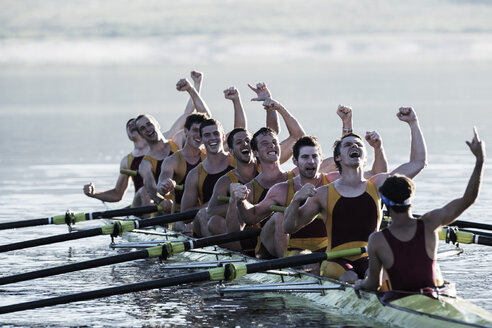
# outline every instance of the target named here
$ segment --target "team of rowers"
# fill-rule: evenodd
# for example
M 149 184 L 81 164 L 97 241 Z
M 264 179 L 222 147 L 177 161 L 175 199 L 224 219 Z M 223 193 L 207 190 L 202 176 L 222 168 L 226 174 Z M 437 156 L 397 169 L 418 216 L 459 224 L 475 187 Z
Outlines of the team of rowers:
M 428 153 L 416 113 L 411 107 L 401 107 L 396 116 L 410 127 L 411 141 L 410 159 L 389 172 L 380 136 L 376 131 L 367 132 L 364 138 L 352 132 L 352 108 L 340 105 L 336 111 L 343 124 L 341 138 L 335 142 L 332 157 L 323 158 L 320 144 L 315 137 L 307 135 L 300 124 L 284 106 L 274 99 L 264 83 L 248 86 L 257 94 L 253 101 L 262 101 L 266 114 L 266 125 L 251 135 L 246 126 L 246 117 L 238 90 L 232 87 L 224 91 L 225 98 L 232 101 L 234 109 L 234 129 L 226 135 L 220 123 L 211 118 L 211 112 L 199 93 L 203 74 L 192 71 L 193 86 L 186 78 L 177 82 L 177 90 L 189 93 L 190 99 L 184 112 L 167 132 L 163 133 L 154 117 L 147 114 L 128 120 L 126 127 L 128 137 L 134 144 L 134 150 L 122 159 L 120 169 L 138 170 L 138 175 L 132 177 L 135 188 L 134 207 L 156 202 L 168 213 L 200 208 L 192 222 L 177 223 L 174 229 L 200 237 L 261 227 L 261 234 L 258 238 L 227 244 L 228 248 L 262 259 L 289 256 L 301 253 L 332 251 L 368 245 L 368 254 L 327 261 L 311 268 L 314 272 L 330 278 L 356 283 L 356 289 L 376 290 L 384 287 L 391 290 L 418 292 L 438 286 L 441 280 L 436 260 L 439 228 L 450 224 L 476 200 L 479 190 L 486 147 L 474 128 L 474 138 L 467 143 L 477 162 L 463 196 L 416 219 L 412 216 L 411 207 L 415 187 L 412 180 L 426 165 Z M 113 202 L 121 200 L 128 186 L 129 176 L 121 172 L 114 189 L 98 193 L 92 183 L 84 186 L 84 194 L 104 201 Z M 383 203 L 388 210 L 392 221 L 388 228 L 380 231 Z M 279 126 L 278 113 L 288 129 L 289 136 L 280 142 L 278 138 Z M 370 170 L 366 170 L 367 150 L 363 139 L 374 149 L 374 161 Z M 296 168 L 285 172 L 280 165 L 291 157 Z

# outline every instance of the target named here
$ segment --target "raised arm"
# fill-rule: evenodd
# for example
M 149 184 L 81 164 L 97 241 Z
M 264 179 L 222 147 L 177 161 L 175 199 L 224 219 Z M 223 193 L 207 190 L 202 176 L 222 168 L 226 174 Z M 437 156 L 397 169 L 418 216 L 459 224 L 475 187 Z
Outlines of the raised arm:
M 382 140 L 379 134 L 375 131 L 367 131 L 365 138 L 369 145 L 373 148 L 374 152 L 374 159 L 372 167 L 370 171 L 364 172 L 364 177 L 367 179 L 371 177 L 376 174 L 388 172 L 388 165 L 383 146 L 382 145 Z
M 342 137 L 346 135 L 353 132 L 352 108 L 347 106 L 339 105 L 337 109 L 337 115 L 341 118 L 342 122 Z
M 97 192 L 93 183 L 92 182 L 84 186 L 83 190 L 85 194 L 89 197 L 98 199 L 102 201 L 109 202 L 116 202 L 120 201 L 123 197 L 127 189 L 128 185 L 129 176 L 124 174 L 120 173 L 114 188 L 103 192 Z M 120 162 L 120 169 L 128 169 L 128 160 L 126 155 Z
M 264 108 L 268 110 L 275 109 L 282 117 L 287 128 L 289 133 L 288 137 L 280 143 L 281 149 L 281 155 L 280 162 L 283 163 L 287 161 L 292 155 L 292 148 L 294 144 L 297 140 L 305 135 L 305 131 L 295 117 L 283 106 L 275 100 L 271 99 L 266 99 L 263 103 Z
M 195 106 L 192 98 L 190 97 L 184 111 L 173 124 L 169 130 L 163 133 L 164 137 L 167 139 L 173 138 L 177 145 L 184 144 L 181 137 L 175 138 L 174 136 L 178 134 L 183 128 L 187 117 L 195 111 Z M 200 92 L 201 84 L 203 76 L 203 73 L 195 71 L 191 71 L 191 76 L 194 82 L 194 86 L 198 94 Z M 201 111 L 198 108 L 197 111 Z
M 257 97 L 251 99 L 251 101 L 264 101 L 271 98 L 271 93 L 264 82 L 262 83 L 257 83 L 256 87 L 254 87 L 250 84 L 248 84 L 249 88 L 256 93 Z M 278 134 L 280 133 L 280 129 L 279 120 L 277 112 L 273 109 L 266 109 L 266 126 L 272 129 Z
M 409 162 L 402 164 L 391 172 L 391 174 L 397 173 L 402 174 L 410 178 L 414 178 L 427 164 L 427 151 L 425 141 L 419 125 L 418 119 L 412 107 L 401 107 L 396 115 L 400 120 L 409 124 L 411 135 L 411 149 Z
M 184 91 L 188 92 L 193 102 L 195 107 L 198 112 L 204 113 L 211 117 L 211 113 L 207 105 L 196 89 L 193 87 L 187 79 L 182 79 L 177 82 L 176 86 L 178 91 Z
M 282 225 L 283 232 L 290 234 L 294 233 L 314 220 L 317 214 L 321 212 L 322 207 L 320 203 L 320 194 L 316 188 L 311 184 L 307 183 L 297 192 L 295 194 L 290 204 L 284 213 L 284 221 Z M 319 188 L 326 188 L 326 186 Z M 301 206 L 304 201 L 305 203 Z
M 441 208 L 434 210 L 423 215 L 422 219 L 426 220 L 426 223 L 430 224 L 430 228 L 434 230 L 442 226 L 448 225 L 455 221 L 458 216 L 474 203 L 478 196 L 482 177 L 484 158 L 485 160 L 485 143 L 481 141 L 475 128 L 474 130 L 474 136 L 471 142 L 466 142 L 476 159 L 474 169 L 469 180 L 463 196 L 452 201 Z
M 239 92 L 234 86 L 233 86 L 225 90 L 224 89 L 224 94 L 225 98 L 230 100 L 233 102 L 234 112 L 234 128 L 242 128 L 247 129 L 247 120 L 242 104 Z

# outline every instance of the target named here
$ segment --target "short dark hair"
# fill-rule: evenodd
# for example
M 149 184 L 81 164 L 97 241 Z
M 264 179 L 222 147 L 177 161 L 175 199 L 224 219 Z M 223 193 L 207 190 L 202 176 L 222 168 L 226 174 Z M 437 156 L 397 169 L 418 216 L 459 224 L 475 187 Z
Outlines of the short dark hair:
M 139 114 L 135 119 L 135 124 L 137 124 L 137 121 L 142 118 L 145 117 L 147 118 L 154 124 L 158 127 L 160 127 L 159 123 L 158 122 L 155 118 L 155 117 L 150 114 Z M 140 131 L 137 127 L 137 131 L 139 132 L 140 135 Z
M 128 127 L 131 122 L 134 121 L 136 122 L 136 119 L 134 118 L 132 118 L 128 120 L 126 124 L 126 127 Z
M 335 164 L 337 168 L 340 173 L 342 172 L 342 168 L 340 162 L 335 159 L 340 155 L 340 150 L 342 141 L 346 138 L 349 137 L 355 137 L 361 140 L 364 140 L 359 135 L 352 133 L 350 133 L 343 136 L 343 137 L 335 141 L 334 145 L 333 146 L 333 157 Z
M 241 128 L 236 128 L 232 130 L 229 134 L 227 138 L 227 143 L 229 150 L 232 150 L 234 141 L 234 135 L 240 132 L 244 132 L 250 135 L 250 133 L 249 131 L 245 129 L 240 127 Z
M 200 124 L 207 119 L 209 119 L 208 115 L 207 115 L 203 113 L 195 113 L 187 116 L 184 126 L 185 129 L 190 130 L 192 125 L 197 123 Z
M 403 175 L 395 174 L 395 175 L 388 177 L 383 184 L 379 189 L 379 192 L 383 201 L 387 208 L 391 208 L 393 210 L 398 213 L 406 212 L 411 206 L 410 200 L 413 195 L 415 190 L 415 186 L 411 179 Z
M 251 141 L 251 149 L 255 151 L 259 150 L 258 149 L 257 137 L 261 135 L 267 135 L 269 134 L 275 137 L 277 136 L 277 133 L 272 129 L 268 127 L 262 127 L 256 132 L 254 134 Z
M 217 126 L 223 133 L 223 128 L 220 122 L 214 119 L 210 118 L 211 119 L 207 119 L 202 122 L 201 121 L 200 128 L 200 136 L 202 136 L 202 132 L 203 128 L 207 127 L 208 126 Z
M 305 146 L 310 146 L 315 147 L 320 155 L 322 155 L 321 148 L 321 147 L 316 137 L 312 136 L 304 136 L 300 138 L 299 138 L 293 146 L 293 157 L 297 160 L 298 160 L 300 151 L 301 148 Z

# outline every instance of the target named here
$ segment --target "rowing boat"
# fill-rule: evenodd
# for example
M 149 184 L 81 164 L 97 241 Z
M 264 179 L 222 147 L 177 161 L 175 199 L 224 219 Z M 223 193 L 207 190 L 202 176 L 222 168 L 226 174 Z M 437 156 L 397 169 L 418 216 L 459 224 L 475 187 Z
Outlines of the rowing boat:
M 222 294 L 230 293 L 273 292 L 287 292 L 291 295 L 309 300 L 314 306 L 321 306 L 331 312 L 335 311 L 340 314 L 361 316 L 361 321 L 366 323 L 368 318 L 377 323 L 393 326 L 404 327 L 492 327 L 492 314 L 481 308 L 455 295 L 452 283 L 440 291 L 437 299 L 420 294 L 409 295 L 390 302 L 383 301 L 379 293 L 367 291 L 361 291 L 360 299 L 355 293 L 352 285 L 335 280 L 317 276 L 303 271 L 292 269 L 283 269 L 261 273 L 249 274 L 231 283 L 220 283 L 217 287 L 217 291 Z M 232 261 L 240 261 L 248 263 L 260 261 L 245 255 L 215 246 L 200 250 L 188 251 L 181 254 L 179 260 L 194 261 L 183 265 L 164 265 L 163 268 L 170 269 L 180 268 L 197 269 L 220 265 Z M 189 237 L 158 226 L 152 234 L 129 232 L 122 236 L 130 243 L 120 244 L 113 244 L 113 247 L 149 247 L 159 243 L 156 239 L 167 241 L 190 239 Z

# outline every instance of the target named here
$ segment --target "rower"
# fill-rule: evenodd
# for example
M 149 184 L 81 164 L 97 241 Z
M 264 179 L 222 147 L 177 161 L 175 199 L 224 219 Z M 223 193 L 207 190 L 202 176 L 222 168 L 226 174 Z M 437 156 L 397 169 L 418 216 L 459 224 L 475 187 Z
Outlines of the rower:
M 171 193 L 173 197 L 168 197 L 161 202 L 161 207 L 163 202 L 169 202 L 172 204 L 164 207 L 173 207 L 172 212 L 179 211 L 182 197 L 184 191 L 175 189 L 176 185 L 183 185 L 189 172 L 201 162 L 206 157 L 205 150 L 200 148 L 202 144 L 200 133 L 200 124 L 208 118 L 205 114 L 199 113 L 188 115 L 184 127 L 186 138 L 184 147 L 173 154 L 165 158 L 161 166 L 161 171 L 158 182 L 158 192 L 165 197 Z
M 193 221 L 193 233 L 198 236 L 208 236 L 206 207 L 212 195 L 213 189 L 215 184 L 219 178 L 235 167 L 235 163 L 234 159 L 224 148 L 225 133 L 220 122 L 213 119 L 207 119 L 200 124 L 200 136 L 205 147 L 206 151 L 206 158 L 188 173 L 185 183 L 185 187 L 181 205 L 181 211 L 185 211 L 193 209 L 200 208 L 200 210 Z
M 485 155 L 485 143 L 481 141 L 475 128 L 474 137 L 470 142 L 466 142 L 475 158 L 475 166 L 464 193 L 462 197 L 455 199 L 444 206 L 426 213 L 418 219 L 412 216 L 411 207 L 415 188 L 413 182 L 407 177 L 400 175 L 390 176 L 379 189 L 381 197 L 391 216 L 392 222 L 389 228 L 372 234 L 369 239 L 368 249 L 369 257 L 369 274 L 366 279 L 357 281 L 355 289 L 377 290 L 381 284 L 382 267 L 388 275 L 390 289 L 394 291 L 388 297 L 393 298 L 399 296 L 398 291 L 421 293 L 430 292 L 429 296 L 433 296 L 436 285 L 436 278 L 435 271 L 438 242 L 437 233 L 442 227 L 452 224 L 464 211 L 474 203 L 478 196 L 481 180 Z
M 328 185 L 317 189 L 311 184 L 305 184 L 294 196 L 284 215 L 283 229 L 284 233 L 293 234 L 314 220 L 320 212 L 326 225 L 329 240 L 328 251 L 366 246 L 370 234 L 379 230 L 381 221 L 380 200 L 377 189 L 389 177 L 387 173 L 376 174 L 368 180 L 364 178 L 364 169 L 367 154 L 362 138 L 354 134 L 347 134 L 336 142 L 334 149 L 334 158 L 340 173 L 340 178 Z M 418 174 L 426 165 L 426 145 L 415 113 L 412 107 L 401 107 L 398 112 L 397 116 L 400 120 L 408 123 L 411 131 L 411 146 L 410 161 L 397 167 L 391 174 L 400 173 L 412 178 Z M 364 278 L 368 267 L 367 255 L 363 255 L 322 262 L 321 274 L 330 278 L 346 281 L 354 281 L 358 278 Z
M 83 188 L 84 193 L 89 197 L 95 198 L 105 202 L 119 202 L 124 196 L 128 186 L 129 175 L 122 173 L 122 170 L 137 170 L 140 163 L 145 155 L 148 151 L 149 147 L 145 139 L 140 136 L 137 130 L 135 122 L 135 118 L 131 118 L 126 124 L 126 130 L 129 140 L 133 142 L 134 148 L 131 153 L 123 157 L 120 163 L 120 173 L 114 188 L 112 189 L 101 192 L 97 192 L 93 183 L 86 184 Z M 134 185 L 135 191 L 134 198 L 132 204 L 134 206 L 141 206 L 149 203 L 145 190 L 140 188 L 144 185 L 142 178 L 137 172 L 137 175 L 131 177 Z

